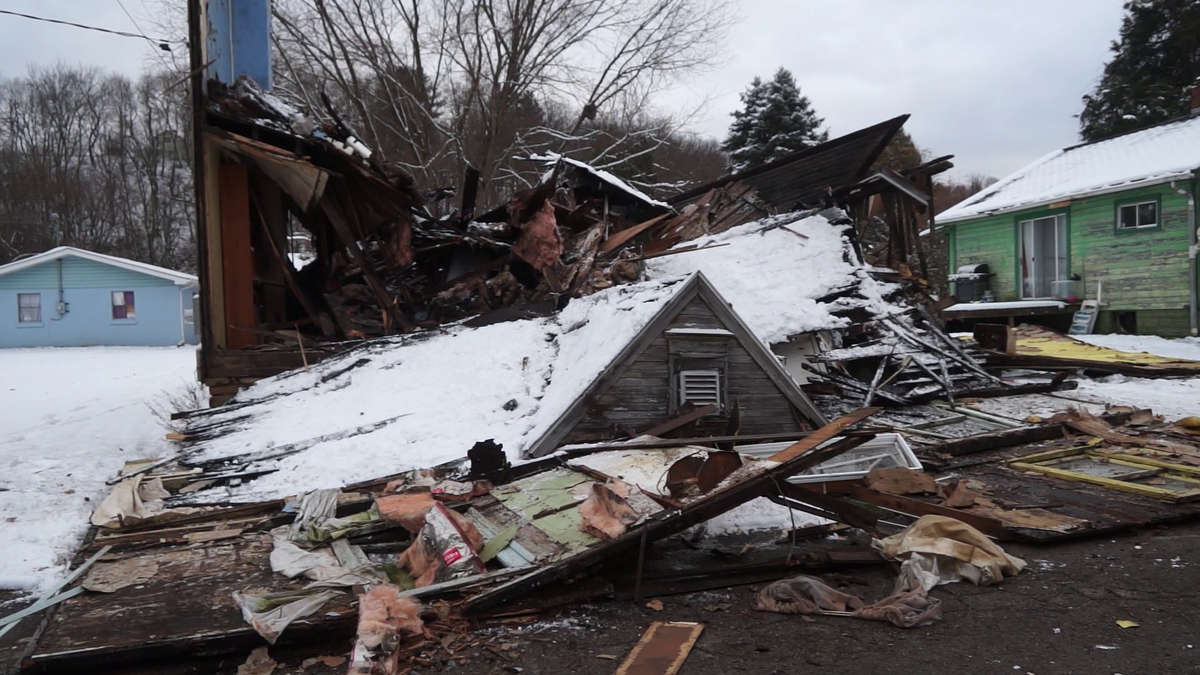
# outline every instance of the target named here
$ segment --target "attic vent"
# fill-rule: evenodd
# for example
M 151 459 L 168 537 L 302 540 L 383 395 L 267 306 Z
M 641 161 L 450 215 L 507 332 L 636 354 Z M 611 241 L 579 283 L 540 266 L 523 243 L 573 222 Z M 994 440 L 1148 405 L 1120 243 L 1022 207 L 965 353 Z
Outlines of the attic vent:
M 715 403 L 720 409 L 723 403 L 721 376 L 719 369 L 706 369 L 704 370 L 683 370 L 678 373 L 679 380 L 678 387 L 680 403 L 690 402 L 699 407 Z

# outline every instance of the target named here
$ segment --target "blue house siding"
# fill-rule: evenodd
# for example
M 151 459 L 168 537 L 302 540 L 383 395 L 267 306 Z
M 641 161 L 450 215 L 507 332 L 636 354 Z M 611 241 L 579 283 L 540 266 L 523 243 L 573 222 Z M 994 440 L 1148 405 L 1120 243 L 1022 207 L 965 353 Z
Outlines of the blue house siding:
M 105 345 L 146 346 L 177 345 L 182 341 L 196 345 L 200 341 L 194 323 L 182 323 L 181 309 L 190 310 L 196 286 L 178 286 L 168 279 L 72 256 L 67 256 L 0 276 L 0 347 L 79 346 Z M 23 323 L 19 321 L 18 296 L 22 293 L 40 293 L 41 323 Z M 123 320 L 113 320 L 111 294 L 115 291 L 133 291 L 135 318 Z M 66 311 L 58 313 L 60 262 L 61 266 L 61 292 Z

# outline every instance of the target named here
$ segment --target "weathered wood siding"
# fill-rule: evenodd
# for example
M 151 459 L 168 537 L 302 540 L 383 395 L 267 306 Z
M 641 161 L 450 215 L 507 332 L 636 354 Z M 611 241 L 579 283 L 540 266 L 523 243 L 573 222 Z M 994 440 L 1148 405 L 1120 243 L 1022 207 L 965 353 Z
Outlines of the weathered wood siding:
M 1071 232 L 1071 268 L 1082 276 L 1089 297 L 1094 297 L 1097 282 L 1103 282 L 1103 299 L 1106 310 L 1185 310 L 1188 303 L 1188 263 L 1187 200 L 1166 184 L 1074 201 L 1071 206 L 1069 217 Z M 1160 227 L 1141 230 L 1116 230 L 1116 204 L 1153 200 L 1160 200 Z
M 667 339 L 665 331 L 654 339 L 607 391 L 590 404 L 588 411 L 567 436 L 566 443 L 594 440 L 625 428 L 644 429 L 662 420 L 671 413 L 671 342 L 680 343 L 678 338 Z M 706 337 L 699 341 L 711 342 L 725 352 L 727 409 L 737 400 L 740 408 L 742 434 L 791 432 L 801 430 L 790 402 L 734 337 L 712 339 Z M 697 297 L 683 309 L 667 328 L 726 328 L 702 299 Z M 728 423 L 726 416 L 715 416 L 702 419 L 694 430 L 701 435 L 723 434 Z M 686 342 L 698 342 L 690 338 Z
M 1016 221 L 1008 215 L 983 218 L 954 225 L 955 235 L 955 249 L 950 268 L 954 272 L 960 265 L 975 264 L 988 264 L 991 274 L 990 287 L 998 301 L 1014 300 L 1018 298 L 1016 243 Z
M 1067 209 L 1071 272 L 1081 275 L 1087 298 L 1095 298 L 1097 282 L 1103 282 L 1104 312 L 1137 311 L 1139 332 L 1169 335 L 1185 331 L 1189 289 L 1188 264 L 1187 199 L 1167 184 L 1073 200 Z M 1019 300 L 1017 224 L 1023 220 L 1047 214 L 1051 209 L 1040 207 L 1019 212 L 987 217 L 955 224 L 950 256 L 952 269 L 965 264 L 987 263 L 994 275 L 990 286 L 999 301 Z M 1158 199 L 1160 206 L 1160 226 L 1135 230 L 1116 230 L 1117 204 Z M 1109 330 L 1110 317 L 1102 316 L 1098 331 Z M 1195 191 L 1193 181 L 1182 181 L 1176 185 Z

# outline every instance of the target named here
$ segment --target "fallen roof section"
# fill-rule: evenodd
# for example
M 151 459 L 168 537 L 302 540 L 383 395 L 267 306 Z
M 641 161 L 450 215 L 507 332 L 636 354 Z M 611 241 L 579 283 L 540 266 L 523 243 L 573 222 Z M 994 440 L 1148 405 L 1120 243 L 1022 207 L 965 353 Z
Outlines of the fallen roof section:
M 779 209 L 791 210 L 800 206 L 816 206 L 821 204 L 827 191 L 849 185 L 864 177 L 868 170 L 910 116 L 905 114 L 817 145 L 796 152 L 772 162 L 701 185 L 671 199 L 670 203 L 677 207 L 687 204 L 711 190 L 734 181 L 743 182 L 757 190 L 759 197 Z
M 478 441 L 491 438 L 515 454 L 537 457 L 554 451 L 592 405 L 690 302 L 700 298 L 788 401 L 814 427 L 825 420 L 760 339 L 756 337 L 701 272 L 685 278 L 677 277 L 618 287 L 575 300 L 557 315 L 474 327 L 461 325 L 430 333 L 372 341 L 304 370 L 292 371 L 253 385 L 227 405 L 191 419 L 185 437 L 195 440 L 186 457 L 187 464 L 213 466 L 226 462 L 256 476 L 236 487 L 198 493 L 196 500 L 250 500 L 285 496 L 298 490 L 332 487 L 382 474 L 437 464 L 457 458 Z M 663 383 L 669 378 L 664 362 Z

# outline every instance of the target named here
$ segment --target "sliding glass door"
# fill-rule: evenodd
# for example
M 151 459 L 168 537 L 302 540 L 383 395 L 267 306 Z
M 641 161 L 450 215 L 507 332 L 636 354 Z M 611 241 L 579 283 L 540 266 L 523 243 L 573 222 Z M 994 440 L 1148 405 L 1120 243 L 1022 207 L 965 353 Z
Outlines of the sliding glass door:
M 1061 214 L 1019 222 L 1021 254 L 1021 298 L 1026 299 L 1052 297 L 1052 281 L 1067 280 L 1069 275 L 1066 214 Z

